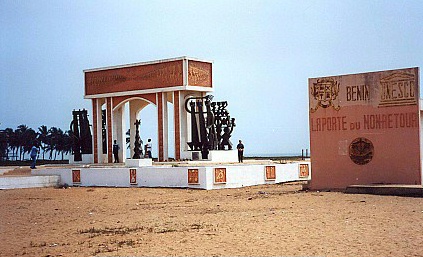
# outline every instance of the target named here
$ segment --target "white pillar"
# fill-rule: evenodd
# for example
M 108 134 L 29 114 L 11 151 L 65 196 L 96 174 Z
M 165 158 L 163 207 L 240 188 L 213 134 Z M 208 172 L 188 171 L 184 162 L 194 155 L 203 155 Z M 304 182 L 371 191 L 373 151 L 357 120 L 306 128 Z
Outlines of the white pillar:
M 162 99 L 161 100 L 163 104 L 163 154 L 164 160 L 168 160 L 168 114 L 167 97 L 167 93 L 163 93 L 162 95 Z
M 181 150 L 184 151 L 188 151 L 189 149 L 187 142 L 191 142 L 191 118 L 187 111 L 185 109 L 186 93 L 183 91 L 181 91 L 180 100 L 180 122 L 181 146 Z
M 130 125 L 130 157 L 131 159 L 134 154 L 135 135 L 136 130 L 134 124 L 137 118 L 137 113 L 138 109 L 136 106 L 136 102 L 132 101 L 131 101 L 129 105 L 129 110 L 130 122 L 129 127 Z
M 122 156 L 118 155 L 121 159 L 124 163 L 127 157 L 126 152 L 127 147 L 126 140 L 127 135 L 126 134 L 128 128 L 126 122 L 128 117 L 126 115 L 129 104 L 123 104 L 121 108 L 121 136 L 120 136 L 122 141 L 121 142 L 121 150 L 119 154 L 122 154 Z
M 98 99 L 97 104 L 97 145 L 98 153 L 97 151 L 98 157 L 98 163 L 104 163 L 103 147 L 102 140 L 102 106 L 105 102 L 105 99 Z
M 119 160 L 120 162 L 124 162 L 123 155 L 125 147 L 125 139 L 123 127 L 124 122 L 123 121 L 124 110 L 124 106 L 122 106 L 117 109 L 113 111 L 113 135 L 112 139 L 114 144 L 114 140 L 117 140 L 117 143 L 120 147 L 119 154 L 118 152 Z

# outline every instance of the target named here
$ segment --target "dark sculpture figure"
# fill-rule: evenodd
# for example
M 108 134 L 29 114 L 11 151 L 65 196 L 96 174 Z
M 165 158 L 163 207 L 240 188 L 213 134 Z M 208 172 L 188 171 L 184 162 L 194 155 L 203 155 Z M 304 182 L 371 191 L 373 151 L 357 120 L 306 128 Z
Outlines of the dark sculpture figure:
M 191 126 L 192 138 L 192 142 L 188 142 L 188 144 L 192 151 L 193 150 L 200 150 L 200 146 L 201 146 L 198 133 L 198 129 L 196 115 L 195 108 L 196 104 L 195 101 L 192 101 L 188 104 L 190 104 L 190 111 L 186 106 L 187 113 L 188 111 L 191 115 Z
M 75 109 L 72 113 L 73 115 L 73 119 L 70 125 L 70 127 L 72 138 L 72 153 L 74 156 L 74 161 L 82 161 L 82 154 L 92 154 L 92 136 L 89 122 L 88 117 L 87 110 L 83 109 L 82 111 L 80 110 L 76 111 Z
M 141 120 L 136 120 L 136 122 L 134 124 L 136 128 L 135 136 L 134 149 L 134 154 L 132 158 L 135 159 L 141 159 L 141 158 L 143 155 L 143 153 L 141 145 L 141 139 L 139 133 L 139 129 L 141 122 Z
M 107 154 L 107 146 L 106 129 L 106 110 L 102 110 L 102 142 L 102 148 L 103 154 Z
M 226 101 L 222 102 L 212 102 L 213 96 L 209 95 L 204 97 L 192 97 L 187 99 L 185 103 L 185 109 L 191 116 L 191 121 L 192 141 L 188 143 L 191 151 L 202 151 L 202 159 L 207 159 L 210 150 L 224 150 L 227 145 L 228 150 L 232 150 L 232 144 L 230 140 L 231 135 L 235 126 L 235 119 L 230 117 L 229 113 L 226 109 L 228 104 Z

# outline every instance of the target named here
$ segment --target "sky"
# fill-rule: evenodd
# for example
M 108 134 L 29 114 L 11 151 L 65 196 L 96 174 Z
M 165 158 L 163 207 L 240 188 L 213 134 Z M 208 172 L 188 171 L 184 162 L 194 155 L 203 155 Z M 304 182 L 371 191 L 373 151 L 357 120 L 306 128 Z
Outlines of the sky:
M 301 153 L 301 149 L 309 149 L 308 96 L 308 78 L 423 66 L 423 1 L 377 0 L 308 1 L 294 0 L 244 0 L 240 1 L 222 0 L 205 1 L 183 0 L 144 1 L 28 0 L 0 0 L 0 129 L 15 128 L 22 123 L 36 130 L 41 125 L 54 126 L 67 130 L 72 117 L 71 110 L 86 108 L 91 112 L 91 101 L 84 98 L 84 79 L 83 70 L 95 68 L 186 56 L 213 61 L 214 101 L 229 101 L 228 110 L 236 120 L 236 127 L 231 137 L 234 144 L 240 139 L 244 141 L 246 155 L 283 154 Z M 145 117 L 146 137 L 157 135 L 149 126 L 155 122 L 153 118 Z M 154 106 L 140 115 L 154 116 Z

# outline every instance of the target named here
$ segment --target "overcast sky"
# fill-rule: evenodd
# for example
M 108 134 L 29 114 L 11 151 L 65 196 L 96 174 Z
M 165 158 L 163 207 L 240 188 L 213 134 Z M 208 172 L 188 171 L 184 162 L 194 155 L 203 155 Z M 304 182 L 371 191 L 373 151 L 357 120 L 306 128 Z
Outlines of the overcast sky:
M 53 126 L 68 130 L 72 109 L 85 108 L 91 110 L 91 101 L 83 99 L 84 78 L 82 70 L 93 68 L 184 56 L 213 60 L 215 101 L 226 100 L 230 103 L 228 107 L 237 124 L 232 140 L 244 139 L 247 155 L 258 154 L 301 153 L 301 149 L 309 148 L 308 105 L 308 78 L 402 68 L 423 66 L 423 0 L 397 1 L 340 0 L 330 1 L 293 1 L 271 0 L 252 1 L 248 0 L 236 1 L 222 0 L 204 1 L 122 1 L 0 0 L 0 129 L 24 124 L 35 129 L 42 125 Z

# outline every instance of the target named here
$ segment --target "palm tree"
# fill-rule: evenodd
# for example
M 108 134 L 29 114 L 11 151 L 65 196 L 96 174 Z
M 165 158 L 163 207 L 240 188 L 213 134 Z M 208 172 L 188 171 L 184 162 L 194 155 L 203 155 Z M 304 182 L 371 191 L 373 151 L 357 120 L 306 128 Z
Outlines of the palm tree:
M 6 128 L 4 131 L 6 135 L 7 143 L 6 156 L 6 160 L 9 160 L 9 151 L 12 151 L 13 154 L 15 147 L 16 149 L 16 142 L 14 132 L 15 131 L 11 128 Z
M 40 143 L 40 146 L 43 151 L 43 161 L 45 158 L 45 153 L 47 149 L 48 144 L 47 142 L 49 130 L 48 130 L 47 126 L 43 125 L 38 128 L 38 139 Z
M 62 160 L 64 160 L 64 155 L 69 153 L 72 149 L 72 144 L 70 135 L 71 131 L 68 131 L 70 130 L 64 132 L 60 129 L 58 129 L 58 134 L 57 147 L 56 145 L 57 152 L 61 154 Z
M 16 162 L 17 160 L 17 152 L 19 147 L 17 137 L 15 131 L 11 128 L 6 128 L 5 130 L 7 134 L 8 142 L 8 151 L 9 151 L 9 149 L 12 153 L 12 159 L 14 156 Z M 9 156 L 9 152 L 8 153 L 8 157 Z
M 15 131 L 19 152 L 19 157 L 22 162 L 24 155 L 24 147 L 26 144 L 26 133 L 28 129 L 28 126 L 24 125 L 19 125 Z
M 25 131 L 24 136 L 25 141 L 24 142 L 24 153 L 22 154 L 28 153 L 28 155 L 31 151 L 32 147 L 33 146 L 37 144 L 37 138 L 38 134 L 31 128 L 29 128 L 29 129 Z
M 56 161 L 56 156 L 61 153 L 62 155 L 62 160 L 63 158 L 63 154 L 65 147 L 65 139 L 64 141 L 65 136 L 63 130 L 62 131 L 59 127 L 55 136 L 56 136 L 55 154 L 55 158 L 54 158 Z
M 47 138 L 48 136 L 48 142 L 47 151 L 49 151 L 49 159 L 51 160 L 53 155 L 53 151 L 56 151 L 55 154 L 54 161 L 56 158 L 57 152 L 57 145 L 59 129 L 55 127 L 51 127 L 48 131 L 49 132 Z

